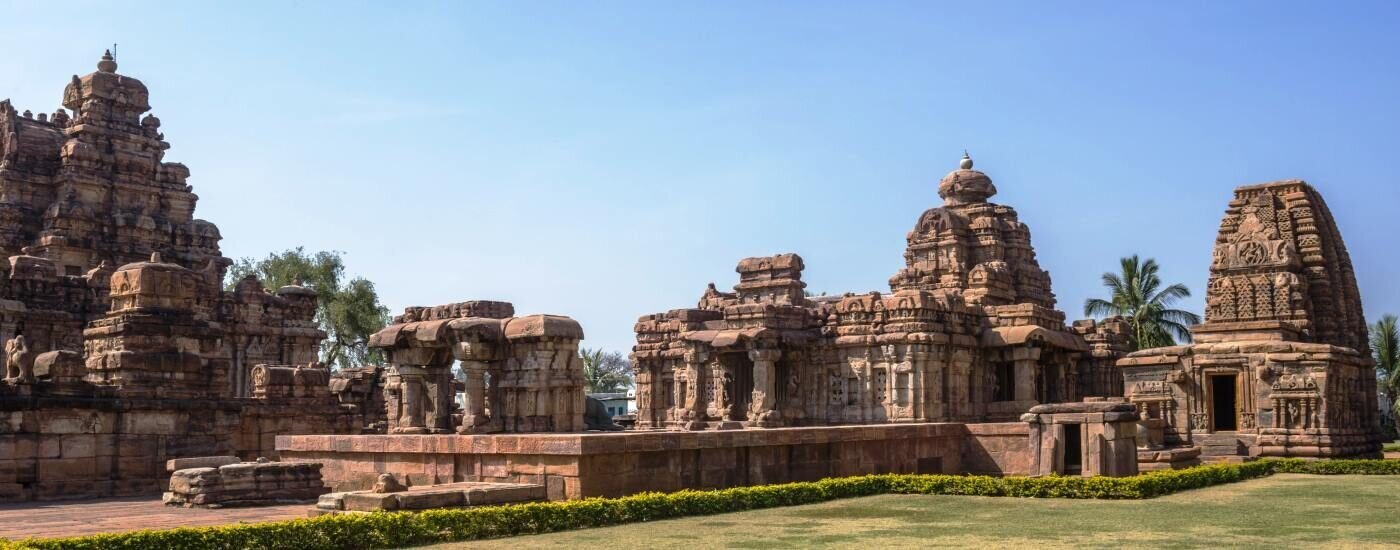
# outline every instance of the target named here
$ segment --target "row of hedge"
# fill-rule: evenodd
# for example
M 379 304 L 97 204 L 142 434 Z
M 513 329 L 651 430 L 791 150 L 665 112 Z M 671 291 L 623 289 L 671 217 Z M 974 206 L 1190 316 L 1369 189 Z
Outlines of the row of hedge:
M 303 549 L 392 548 L 530 534 L 823 502 L 837 499 L 885 494 L 960 495 L 1090 499 L 1145 499 L 1181 491 L 1282 473 L 1400 475 L 1400 461 L 1370 460 L 1335 460 L 1313 461 L 1287 459 L 1204 466 L 1147 473 L 1131 477 L 1010 477 L 896 474 L 872 475 L 815 481 L 703 491 L 687 490 L 671 493 L 644 493 L 626 497 L 409 512 L 333 515 L 286 521 L 227 526 L 140 531 L 70 538 L 0 542 L 0 550 L 20 549 L 61 550 L 92 549 Z

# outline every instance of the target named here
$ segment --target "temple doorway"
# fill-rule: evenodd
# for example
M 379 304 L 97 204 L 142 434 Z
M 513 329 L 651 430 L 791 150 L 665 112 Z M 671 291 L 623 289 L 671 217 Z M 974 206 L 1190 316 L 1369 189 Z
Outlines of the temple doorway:
M 1237 375 L 1233 374 L 1227 375 L 1215 375 L 1210 377 L 1211 397 L 1212 408 L 1211 413 L 1213 431 L 1237 431 L 1237 404 L 1236 400 Z
M 1083 454 L 1082 450 L 1083 436 L 1082 438 L 1083 424 L 1065 424 L 1064 429 L 1064 446 L 1063 475 L 1078 475 L 1082 473 Z
M 725 353 L 720 357 L 731 377 L 725 387 L 728 392 L 729 416 L 723 420 L 746 421 L 754 387 L 753 376 L 753 362 L 748 359 L 747 353 Z

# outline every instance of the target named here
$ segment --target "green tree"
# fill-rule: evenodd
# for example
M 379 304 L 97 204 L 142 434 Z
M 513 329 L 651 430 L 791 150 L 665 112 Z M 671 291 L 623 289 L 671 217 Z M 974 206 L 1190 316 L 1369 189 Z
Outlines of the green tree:
M 266 288 L 273 289 L 292 284 L 301 284 L 316 290 L 318 297 L 318 308 L 316 320 L 328 336 L 322 344 L 321 359 L 326 364 L 341 368 L 354 367 L 379 360 L 379 353 L 367 347 L 369 337 L 388 323 L 390 315 L 387 308 L 380 304 L 373 282 L 358 276 L 347 281 L 341 252 L 323 251 L 310 254 L 299 248 L 270 254 L 262 260 L 243 258 L 237 261 L 227 273 L 226 284 L 230 289 L 246 276 L 252 274 L 261 280 Z
M 1400 327 L 1397 327 L 1397 317 L 1392 314 L 1386 314 L 1369 327 L 1370 344 L 1376 364 L 1378 385 L 1391 404 L 1393 425 L 1400 426 L 1400 403 L 1397 403 L 1397 396 L 1400 396 Z
M 606 393 L 619 392 L 632 386 L 633 382 L 630 363 L 626 357 L 620 352 L 606 352 L 600 349 L 581 348 L 579 353 L 584 365 L 584 376 L 587 393 Z
M 1120 259 L 1120 273 L 1105 272 L 1102 276 L 1103 285 L 1111 291 L 1108 299 L 1094 298 L 1086 299 L 1083 314 L 1096 317 L 1117 316 L 1123 317 L 1131 328 L 1131 345 L 1134 350 L 1174 345 L 1177 341 L 1190 342 L 1189 326 L 1201 323 L 1200 315 L 1171 307 L 1179 300 L 1189 297 L 1190 293 L 1185 285 L 1178 283 L 1164 287 L 1158 275 L 1159 267 L 1153 258 L 1142 262 L 1136 254 Z

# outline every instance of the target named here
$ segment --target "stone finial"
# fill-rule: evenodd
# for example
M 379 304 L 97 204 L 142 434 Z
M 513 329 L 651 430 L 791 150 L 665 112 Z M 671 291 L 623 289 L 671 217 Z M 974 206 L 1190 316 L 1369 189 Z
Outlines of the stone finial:
M 162 263 L 162 259 L 161 255 L 159 251 L 153 251 L 150 258 L 150 263 Z
M 97 65 L 98 71 L 106 73 L 115 73 L 118 66 L 110 49 L 107 49 Z
M 959 168 L 965 170 L 972 169 L 974 164 L 967 151 L 968 150 L 964 150 L 964 153 L 959 164 Z

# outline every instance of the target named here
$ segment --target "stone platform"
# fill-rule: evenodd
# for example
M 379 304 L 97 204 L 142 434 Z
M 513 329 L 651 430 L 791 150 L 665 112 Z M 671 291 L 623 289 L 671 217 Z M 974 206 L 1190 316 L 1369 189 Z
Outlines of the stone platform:
M 1026 423 L 981 424 L 927 423 L 808 427 L 701 432 L 653 431 L 614 433 L 459 435 L 374 435 L 278 436 L 276 444 L 283 462 L 321 462 L 323 479 L 336 493 L 369 489 L 380 474 L 389 473 L 415 487 L 466 482 L 524 483 L 542 485 L 549 500 L 623 496 L 644 491 L 721 488 L 877 473 L 955 473 L 1030 474 L 1031 454 Z

